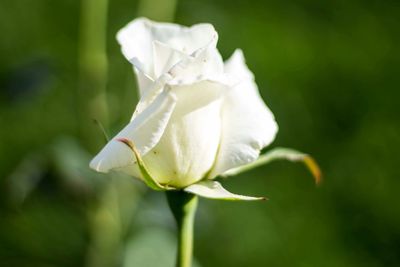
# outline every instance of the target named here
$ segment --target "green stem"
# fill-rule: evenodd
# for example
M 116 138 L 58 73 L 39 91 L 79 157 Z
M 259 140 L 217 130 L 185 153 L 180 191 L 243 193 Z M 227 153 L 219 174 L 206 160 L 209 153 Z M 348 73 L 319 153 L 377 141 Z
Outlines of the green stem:
M 191 267 L 192 262 L 193 246 L 193 230 L 198 199 L 195 195 L 181 191 L 167 191 L 167 197 L 168 203 L 177 223 L 178 237 L 178 247 L 177 252 L 176 267 Z

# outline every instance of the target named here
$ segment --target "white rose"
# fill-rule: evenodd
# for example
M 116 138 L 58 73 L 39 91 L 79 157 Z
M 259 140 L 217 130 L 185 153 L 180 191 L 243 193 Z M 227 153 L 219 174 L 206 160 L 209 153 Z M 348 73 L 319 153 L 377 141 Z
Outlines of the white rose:
M 133 142 L 149 173 L 158 184 L 180 189 L 214 178 L 234 168 L 254 161 L 258 158 L 260 150 L 272 142 L 277 131 L 277 126 L 273 115 L 264 103 L 260 96 L 252 74 L 245 64 L 242 52 L 238 50 L 224 63 L 216 47 L 218 35 L 211 24 L 200 24 L 189 27 L 166 23 L 157 23 L 141 18 L 131 22 L 118 33 L 117 37 L 124 55 L 133 65 L 139 82 L 140 99 L 132 118 L 126 127 L 112 139 L 90 163 L 90 167 L 100 172 L 107 172 L 111 170 L 122 171 L 138 178 L 143 178 L 134 155 L 128 147 L 116 139 L 125 137 Z

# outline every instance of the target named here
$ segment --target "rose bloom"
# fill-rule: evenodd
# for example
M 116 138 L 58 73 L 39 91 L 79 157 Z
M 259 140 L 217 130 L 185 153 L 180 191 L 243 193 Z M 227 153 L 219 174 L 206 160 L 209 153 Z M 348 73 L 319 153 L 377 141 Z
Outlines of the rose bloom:
M 129 147 L 117 140 L 123 137 L 132 141 L 151 175 L 160 184 L 180 189 L 201 181 L 214 178 L 233 168 L 255 161 L 259 157 L 260 150 L 272 142 L 277 132 L 277 125 L 271 112 L 261 99 L 252 73 L 247 67 L 241 50 L 236 50 L 227 61 L 223 61 L 216 47 L 218 35 L 211 24 L 199 24 L 189 27 L 166 23 L 156 23 L 142 17 L 131 22 L 117 34 L 117 39 L 121 46 L 123 54 L 132 64 L 138 80 L 140 99 L 129 123 L 100 152 L 90 163 L 90 167 L 100 172 L 115 170 L 143 179 L 135 157 Z

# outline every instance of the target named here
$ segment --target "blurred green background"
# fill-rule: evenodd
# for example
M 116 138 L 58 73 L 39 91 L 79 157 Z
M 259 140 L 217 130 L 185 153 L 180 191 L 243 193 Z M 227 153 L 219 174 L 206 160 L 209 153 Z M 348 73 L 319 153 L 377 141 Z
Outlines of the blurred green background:
M 278 161 L 222 182 L 227 188 L 236 193 L 268 196 L 269 202 L 244 203 L 201 200 L 196 222 L 195 255 L 197 266 L 292 266 L 357 267 L 400 266 L 400 177 L 398 152 L 400 147 L 399 73 L 400 1 L 347 0 L 331 1 L 304 0 L 294 1 L 285 0 L 257 1 L 220 0 L 142 1 L 126 0 L 110 1 L 106 11 L 105 0 L 91 1 L 95 10 L 75 0 L 1 0 L 0 5 L 0 201 L 0 266 L 60 267 L 75 266 L 172 267 L 175 255 L 174 222 L 162 193 L 150 192 L 139 182 L 128 177 L 98 175 L 88 169 L 88 161 L 101 147 L 102 132 L 93 124 L 92 118 L 100 119 L 110 134 L 115 134 L 129 119 L 137 100 L 135 80 L 130 65 L 121 54 L 114 36 L 119 29 L 138 15 L 190 25 L 201 22 L 211 22 L 220 35 L 218 46 L 225 59 L 238 47 L 243 49 L 249 67 L 254 73 L 262 95 L 276 117 L 281 130 L 272 146 L 292 147 L 312 154 L 319 162 L 324 174 L 322 186 L 316 188 L 304 165 Z M 102 24 L 107 25 L 106 44 L 108 67 L 102 55 Z M 108 105 L 108 119 L 103 103 L 105 98 Z M 91 41 L 85 42 L 85 34 L 93 35 Z M 107 21 L 102 21 L 101 13 L 107 14 Z M 106 96 L 102 91 L 106 81 Z M 88 25 L 82 17 L 90 18 Z M 101 22 L 90 26 L 90 21 Z M 93 94 L 99 98 L 93 103 Z

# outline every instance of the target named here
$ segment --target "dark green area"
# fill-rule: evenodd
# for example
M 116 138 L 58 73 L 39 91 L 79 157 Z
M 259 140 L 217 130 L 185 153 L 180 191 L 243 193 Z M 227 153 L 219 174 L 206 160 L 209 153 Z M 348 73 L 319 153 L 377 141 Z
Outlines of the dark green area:
M 320 187 L 316 187 L 303 165 L 281 162 L 265 166 L 222 182 L 232 192 L 248 195 L 266 195 L 270 201 L 255 203 L 221 202 L 202 199 L 199 204 L 195 237 L 195 256 L 200 266 L 257 266 L 392 267 L 400 265 L 400 206 L 398 198 L 400 186 L 399 156 L 400 142 L 399 103 L 400 67 L 400 1 L 349 0 L 329 1 L 304 0 L 300 1 L 183 0 L 178 2 L 175 21 L 186 25 L 211 21 L 219 32 L 219 48 L 225 59 L 237 48 L 242 48 L 250 68 L 254 73 L 263 98 L 276 116 L 280 129 L 273 146 L 291 147 L 311 154 L 317 159 L 324 174 L 324 181 Z M 75 266 L 131 266 L 146 267 L 146 262 L 163 261 L 165 244 L 175 244 L 169 239 L 174 232 L 173 220 L 162 193 L 145 193 L 141 184 L 125 177 L 108 177 L 96 175 L 86 168 L 89 159 L 96 151 L 83 150 L 88 145 L 79 138 L 77 97 L 79 76 L 78 65 L 78 49 L 80 1 L 64 0 L 3 0 L 0 4 L 0 183 L 0 266 L 60 267 Z M 110 109 L 110 134 L 116 133 L 129 119 L 136 103 L 135 81 L 130 65 L 121 55 L 114 34 L 136 16 L 138 3 L 133 0 L 110 1 L 108 23 L 108 41 L 109 76 L 107 88 L 107 98 Z M 138 251 L 150 259 L 141 261 L 135 256 Z M 159 239 L 150 233 L 164 229 Z

